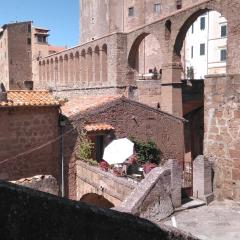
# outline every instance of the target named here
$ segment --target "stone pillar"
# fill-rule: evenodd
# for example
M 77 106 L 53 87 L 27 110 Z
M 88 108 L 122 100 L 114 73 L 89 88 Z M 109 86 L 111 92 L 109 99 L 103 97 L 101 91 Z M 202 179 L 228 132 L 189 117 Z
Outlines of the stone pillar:
M 168 169 L 169 167 L 171 170 L 171 189 L 172 203 L 175 209 L 181 206 L 181 198 L 182 180 L 182 168 L 178 161 L 172 159 L 167 162 Z
M 213 197 L 212 186 L 212 170 L 210 162 L 202 155 L 200 155 L 194 160 L 193 165 L 193 197 L 206 201 L 207 204 L 213 201 L 214 195 Z
M 175 63 L 171 63 L 163 66 L 162 71 L 162 79 L 161 100 L 161 110 L 167 112 L 176 116 L 182 117 L 183 113 L 182 106 L 182 87 L 181 76 L 182 68 L 181 64 Z

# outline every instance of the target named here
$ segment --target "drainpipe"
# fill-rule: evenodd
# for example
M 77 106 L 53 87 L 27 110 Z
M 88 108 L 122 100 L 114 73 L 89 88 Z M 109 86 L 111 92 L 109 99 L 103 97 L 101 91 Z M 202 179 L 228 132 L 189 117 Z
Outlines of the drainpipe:
M 61 160 L 61 165 L 60 163 L 61 169 L 61 196 L 64 197 L 65 197 L 65 191 L 64 184 L 65 186 L 64 169 L 64 128 L 66 124 L 64 117 L 61 113 L 59 119 L 60 132 L 61 136 L 60 135 L 61 142 L 60 146 Z

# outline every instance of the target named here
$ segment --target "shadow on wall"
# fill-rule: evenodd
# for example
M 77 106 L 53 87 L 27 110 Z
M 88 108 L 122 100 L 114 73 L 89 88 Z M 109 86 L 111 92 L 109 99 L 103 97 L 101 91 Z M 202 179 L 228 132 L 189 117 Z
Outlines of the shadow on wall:
M 102 196 L 94 193 L 87 193 L 89 194 L 85 194 L 80 200 L 80 202 L 84 202 L 88 204 L 96 206 L 102 208 L 112 208 L 115 206 L 112 203 Z

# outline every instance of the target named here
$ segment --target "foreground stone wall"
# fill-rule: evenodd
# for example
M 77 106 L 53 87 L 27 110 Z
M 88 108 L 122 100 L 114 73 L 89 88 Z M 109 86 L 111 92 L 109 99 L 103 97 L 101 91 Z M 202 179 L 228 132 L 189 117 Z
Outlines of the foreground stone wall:
M 115 211 L 104 209 L 99 209 L 95 207 L 91 207 L 85 204 L 69 201 L 55 197 L 51 195 L 38 192 L 11 184 L 0 182 L 0 213 L 1 239 L 8 240 L 18 239 L 19 240 L 55 240 L 53 239 L 64 240 L 68 239 L 77 240 L 92 240 L 97 239 L 112 240 L 116 239 L 121 240 L 130 240 L 134 239 L 143 240 L 173 240 L 171 239 L 191 240 L 198 239 L 179 231 L 165 227 L 159 227 L 148 221 L 128 214 L 119 213 Z
M 227 198 L 239 201 L 240 199 L 240 149 L 239 151 L 240 138 L 240 75 L 213 75 L 206 78 L 205 83 L 205 120 L 204 153 L 213 164 L 214 172 L 214 193 L 216 198 L 219 199 Z

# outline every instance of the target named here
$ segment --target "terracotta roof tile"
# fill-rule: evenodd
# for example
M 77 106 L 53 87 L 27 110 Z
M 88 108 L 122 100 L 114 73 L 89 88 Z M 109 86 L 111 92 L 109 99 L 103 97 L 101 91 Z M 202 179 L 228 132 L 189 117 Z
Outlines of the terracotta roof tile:
M 68 117 L 71 117 L 75 115 L 89 110 L 94 109 L 109 102 L 111 102 L 122 97 L 121 95 L 116 95 L 114 96 L 79 96 L 71 99 L 61 107 L 62 111 L 63 114 Z
M 7 94 L 7 102 L 1 101 L 0 102 L 0 107 L 21 106 L 58 106 L 60 105 L 58 101 L 52 96 L 50 95 L 48 91 L 31 91 L 25 90 L 21 91 L 15 90 L 17 91 L 8 91 Z
M 84 126 L 86 127 L 84 127 L 87 132 L 103 131 L 107 131 L 114 130 L 114 127 L 108 124 L 104 123 L 98 123 L 94 124 L 88 124 Z

